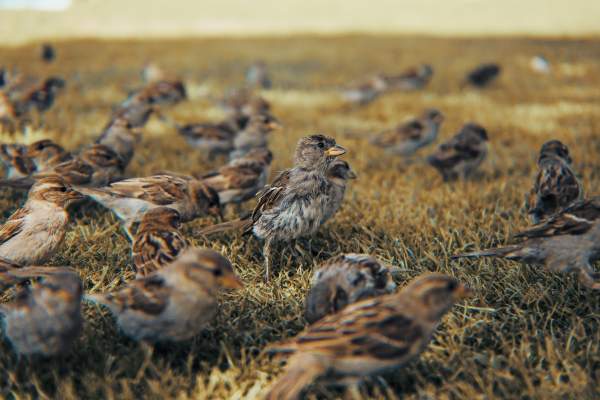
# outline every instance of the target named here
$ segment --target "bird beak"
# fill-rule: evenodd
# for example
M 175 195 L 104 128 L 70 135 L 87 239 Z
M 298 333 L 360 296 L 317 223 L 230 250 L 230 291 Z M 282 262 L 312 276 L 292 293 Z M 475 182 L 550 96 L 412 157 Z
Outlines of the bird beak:
M 459 300 L 465 299 L 471 297 L 473 294 L 473 290 L 467 286 L 463 284 L 462 284 L 456 289 L 455 294 L 456 298 Z
M 349 170 L 348 171 L 348 176 L 347 174 L 348 179 L 355 179 L 357 178 L 357 174 L 351 169 Z
M 244 286 L 240 278 L 233 274 L 227 274 L 229 275 L 225 275 L 219 279 L 219 284 L 223 287 L 233 289 L 240 289 L 244 287 Z
M 283 126 L 280 122 L 280 121 L 274 118 L 267 124 L 267 126 L 268 128 L 274 130 L 278 130 L 283 128 Z
M 346 153 L 346 149 L 338 145 L 336 145 L 330 148 L 325 151 L 326 156 L 331 157 L 337 157 Z

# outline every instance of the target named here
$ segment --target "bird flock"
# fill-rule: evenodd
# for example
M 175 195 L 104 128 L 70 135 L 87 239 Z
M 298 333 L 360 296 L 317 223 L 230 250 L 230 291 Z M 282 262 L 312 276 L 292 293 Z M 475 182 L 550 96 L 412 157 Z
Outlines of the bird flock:
M 342 206 L 347 185 L 358 175 L 342 157 L 348 151 L 331 137 L 317 132 L 301 138 L 296 145 L 292 165 L 268 182 L 273 155 L 269 148 L 269 134 L 284 125 L 272 112 L 270 103 L 257 93 L 273 86 L 265 63 L 259 61 L 247 71 L 247 86 L 230 94 L 218 103 L 228 115 L 221 123 L 201 122 L 182 125 L 163 115 L 163 110 L 187 100 L 186 84 L 152 63 L 143 69 L 145 85 L 118 105 L 96 141 L 73 154 L 48 138 L 29 144 L 5 143 L 0 146 L 0 159 L 6 170 L 0 186 L 28 191 L 26 202 L 0 226 L 0 289 L 13 292 L 13 297 L 0 305 L 4 334 L 19 356 L 55 356 L 68 351 L 83 328 L 82 301 L 108 307 L 124 335 L 142 343 L 183 341 L 198 335 L 218 312 L 217 295 L 221 289 L 240 289 L 244 285 L 227 258 L 212 249 L 193 247 L 180 228 L 182 224 L 207 215 L 215 222 L 193 234 L 205 237 L 233 230 L 256 237 L 263 244 L 264 278 L 267 283 L 279 269 L 281 254 L 303 249 L 296 241 L 314 235 Z M 449 275 L 425 273 L 399 288 L 393 277 L 397 268 L 367 254 L 348 253 L 334 256 L 315 268 L 305 304 L 306 329 L 290 340 L 268 346 L 265 352 L 287 359 L 287 366 L 266 397 L 270 399 L 296 399 L 315 380 L 352 385 L 365 377 L 407 364 L 426 348 L 444 315 L 458 302 L 468 297 L 473 290 Z M 500 257 L 525 263 L 545 266 L 549 271 L 574 272 L 585 287 L 600 290 L 600 276 L 591 265 L 600 255 L 600 197 L 586 197 L 566 145 L 551 139 L 542 146 L 531 191 L 524 193 L 524 206 L 533 225 L 515 236 L 513 245 L 458 254 L 452 257 Z M 92 200 L 115 213 L 130 244 L 135 278 L 116 291 L 105 293 L 86 293 L 75 269 L 43 265 L 61 248 L 72 210 Z M 154 114 L 210 160 L 227 160 L 211 172 L 193 175 L 164 170 L 150 176 L 128 177 L 126 171 L 142 139 L 144 126 Z M 66 82 L 57 76 L 38 80 L 2 68 L 0 75 L 0 119 L 2 130 L 10 133 L 42 122 Z M 424 160 L 447 181 L 473 178 L 488 155 L 488 131 L 480 124 L 467 121 L 454 137 L 439 146 Z M 435 142 L 445 117 L 440 110 L 432 108 L 398 126 L 362 139 L 387 153 L 408 160 Z M 341 91 L 342 98 L 356 106 L 364 105 L 391 91 L 423 90 L 435 72 L 432 66 L 425 64 L 395 76 L 376 74 Z M 483 89 L 497 78 L 502 70 L 498 64 L 484 64 L 467 73 L 464 83 Z M 47 43 L 42 49 L 43 62 L 53 62 L 57 54 Z M 223 208 L 231 207 L 239 218 L 223 221 Z M 245 212 L 242 205 L 255 199 L 254 209 Z

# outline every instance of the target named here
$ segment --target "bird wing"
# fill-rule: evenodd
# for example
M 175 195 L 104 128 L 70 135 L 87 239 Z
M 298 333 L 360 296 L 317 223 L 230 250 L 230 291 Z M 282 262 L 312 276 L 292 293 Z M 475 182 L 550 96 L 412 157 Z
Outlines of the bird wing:
M 151 230 L 142 233 L 135 241 L 132 248 L 132 256 L 135 269 L 138 275 L 145 276 L 152 272 L 176 259 L 180 252 L 188 246 L 188 243 L 184 236 L 177 230 Z
M 542 199 L 551 197 L 556 199 L 557 206 L 563 207 L 582 196 L 582 189 L 580 183 L 571 169 L 564 162 L 554 162 L 541 170 L 538 176 L 537 184 L 539 193 Z
M 126 287 L 114 293 L 104 295 L 105 302 L 121 309 L 130 309 L 144 314 L 155 315 L 159 314 L 168 306 L 170 288 L 166 286 L 164 279 L 158 275 L 152 275 L 148 277 L 131 281 Z
M 217 191 L 221 191 L 229 189 L 240 189 L 251 188 L 256 185 L 260 177 L 260 173 L 256 173 L 253 169 L 249 168 L 233 166 L 224 166 L 217 171 L 205 175 L 200 178 L 203 182 Z
M 26 208 L 20 208 L 13 213 L 5 222 L 0 228 L 0 245 L 1 245 L 20 233 L 23 229 L 26 217 L 30 214 L 30 210 Z
M 110 194 L 122 197 L 135 198 L 160 205 L 168 205 L 180 201 L 186 197 L 188 190 L 188 180 L 178 177 L 167 175 L 156 175 L 154 176 L 129 179 L 112 183 L 105 190 Z
M 183 136 L 192 139 L 201 139 L 212 140 L 227 141 L 233 139 L 233 132 L 223 126 L 219 125 L 209 124 L 190 124 L 178 128 L 178 132 Z
M 280 199 L 282 194 L 287 187 L 290 180 L 291 173 L 290 170 L 284 170 L 279 174 L 271 184 L 267 186 L 257 194 L 258 201 L 252 213 L 252 220 L 253 222 L 257 221 L 264 212 L 274 207 Z
M 54 174 L 58 174 L 60 176 L 65 178 L 70 184 L 77 185 L 86 185 L 90 182 L 94 173 L 94 167 L 78 158 L 75 158 L 59 164 L 51 171 L 45 172 L 40 174 L 36 174 L 36 177 L 42 177 Z

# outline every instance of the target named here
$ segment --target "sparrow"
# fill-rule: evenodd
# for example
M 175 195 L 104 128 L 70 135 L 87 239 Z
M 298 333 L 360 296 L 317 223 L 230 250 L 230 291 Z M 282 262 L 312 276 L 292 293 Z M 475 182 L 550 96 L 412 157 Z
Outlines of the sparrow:
M 81 333 L 83 322 L 81 311 L 81 301 L 83 289 L 81 280 L 75 271 L 69 268 L 57 267 L 27 267 L 13 270 L 7 273 L 15 278 L 22 280 L 37 278 L 29 285 L 20 287 L 13 300 L 8 303 L 0 304 L 0 313 L 3 318 L 4 332 L 17 354 L 26 356 L 39 355 L 47 357 L 62 354 L 71 348 L 75 340 Z
M 241 88 L 233 91 L 227 94 L 224 99 L 220 100 L 218 104 L 228 115 L 241 115 L 250 116 L 256 114 L 261 114 L 270 113 L 271 108 L 270 103 L 263 98 L 255 94 L 247 88 Z
M 543 144 L 538 161 L 538 171 L 532 188 L 526 200 L 525 207 L 533 223 L 537 224 L 558 211 L 576 201 L 582 200 L 584 195 L 582 184 L 577 178 L 571 167 L 572 160 L 569 154 L 569 148 L 557 140 L 552 140 Z
M 20 144 L 16 143 L 12 144 L 4 144 L 0 145 L 0 160 L 5 166 L 7 179 L 14 179 L 28 177 L 37 172 L 42 172 L 50 170 L 54 166 L 69 159 L 71 156 L 69 152 L 65 151 L 63 147 L 49 139 L 44 139 L 35 142 L 29 145 Z
M 395 76 L 384 76 L 383 78 L 386 83 L 387 90 L 393 90 L 408 91 L 421 89 L 427 85 L 431 79 L 434 71 L 432 67 L 426 63 L 415 68 L 410 69 L 399 75 Z
M 202 175 L 196 177 L 218 193 L 220 202 L 223 205 L 231 203 L 239 204 L 251 199 L 266 185 L 269 174 L 270 167 L 273 157 L 271 152 L 266 148 L 256 148 L 251 150 L 242 157 L 232 159 L 229 163 L 215 171 Z
M 270 89 L 272 86 L 272 84 L 266 64 L 262 61 L 258 61 L 250 66 L 246 74 L 246 82 L 249 87 L 263 89 Z
M 103 305 L 109 308 L 124 334 L 135 340 L 149 342 L 182 341 L 196 336 L 215 315 L 218 307 L 216 296 L 221 288 L 239 289 L 244 286 L 235 274 L 230 262 L 220 254 L 212 250 L 200 248 L 188 248 L 176 260 L 144 278 L 133 280 L 126 287 L 113 293 L 87 295 L 86 299 Z
M 342 91 L 342 95 L 346 101 L 359 105 L 365 105 L 373 101 L 388 89 L 387 83 L 383 75 L 375 75 L 368 78 L 366 81 L 351 85 Z
M 44 43 L 41 47 L 41 54 L 40 54 L 42 62 L 50 63 L 54 61 L 56 57 L 56 52 L 54 48 L 51 44 L 47 43 Z
M 308 327 L 293 339 L 268 348 L 269 352 L 282 353 L 287 359 L 287 366 L 282 376 L 278 378 L 266 398 L 270 400 L 287 400 L 298 399 L 304 388 L 321 376 L 351 377 L 358 380 L 365 377 L 378 374 L 388 369 L 401 367 L 417 357 L 428 345 L 442 318 L 454 304 L 470 295 L 470 289 L 451 276 L 439 274 L 428 274 L 417 277 L 397 293 L 379 296 L 352 304 L 335 314 L 327 316 Z
M 24 85 L 24 87 L 17 87 L 8 92 L 9 98 L 14 108 L 17 117 L 21 118 L 27 115 L 34 108 L 38 113 L 42 114 L 51 108 L 57 95 L 65 86 L 65 82 L 62 78 L 56 77 L 49 77 L 42 82 L 34 85 Z
M 442 113 L 435 109 L 428 109 L 423 112 L 421 116 L 399 125 L 393 129 L 385 131 L 376 136 L 371 139 L 371 143 L 376 146 L 383 148 L 387 152 L 405 157 L 411 156 L 418 150 L 426 146 L 435 141 L 438 135 L 440 126 L 444 118 Z
M 487 156 L 488 148 L 487 143 L 488 139 L 487 132 L 482 126 L 474 123 L 467 123 L 461 129 L 453 138 L 439 146 L 436 152 L 431 155 L 427 158 L 428 163 L 438 170 L 445 181 L 454 180 L 458 178 L 465 178 L 471 175 L 484 160 Z
M 206 151 L 211 159 L 218 154 L 229 154 L 234 148 L 234 139 L 236 134 L 245 128 L 250 118 L 242 114 L 233 114 L 223 121 L 218 123 L 195 123 L 183 125 L 174 124 L 177 130 L 192 147 Z
M 133 224 L 140 221 L 144 214 L 149 210 L 159 207 L 166 207 L 176 210 L 180 215 L 182 222 L 187 222 L 207 214 L 220 215 L 221 212 L 218 193 L 204 183 L 192 177 L 176 176 L 163 174 L 153 176 L 125 179 L 100 188 L 82 187 L 76 186 L 77 190 L 115 213 L 118 218 L 123 221 L 125 230 L 129 238 L 133 239 L 132 230 Z
M 181 80 L 162 80 L 154 82 L 148 83 L 145 87 L 134 93 L 122 104 L 126 107 L 141 103 L 149 105 L 166 106 L 174 105 L 187 99 L 187 95 L 185 87 Z
M 370 255 L 349 253 L 336 256 L 329 259 L 319 266 L 313 275 L 311 286 L 305 304 L 305 318 L 309 323 L 313 323 L 327 315 L 337 313 L 348 305 L 367 298 L 395 292 L 396 285 L 392 278 L 389 267 L 380 262 Z
M 17 264 L 24 265 L 40 264 L 52 257 L 63 241 L 69 221 L 68 206 L 84 198 L 80 194 L 67 185 L 59 176 L 50 176 L 39 180 L 30 189 L 25 204 L 11 215 L 0 228 L 0 257 Z
M 600 197 L 593 198 L 576 202 L 550 217 L 543 222 L 515 235 L 515 239 L 523 239 L 520 243 L 498 248 L 494 248 L 480 251 L 455 255 L 453 259 L 464 257 L 499 257 L 523 263 L 544 266 L 548 271 L 565 273 L 572 272 L 577 273 L 580 282 L 585 286 L 592 289 L 600 289 L 600 273 L 594 271 L 592 263 L 600 257 Z
M 348 181 L 358 178 L 357 176 L 346 161 L 338 159 L 332 161 L 326 172 L 327 181 L 331 184 L 326 193 L 328 197 L 326 204 L 324 215 L 324 222 L 330 219 L 340 208 L 343 202 Z
M 181 252 L 189 246 L 188 242 L 180 231 L 181 221 L 180 215 L 176 210 L 166 207 L 158 207 L 145 212 L 140 221 L 139 226 L 133 238 L 132 247 L 132 258 L 137 278 L 142 278 L 152 273 L 175 260 Z
M 501 71 L 501 68 L 498 64 L 491 63 L 487 64 L 483 64 L 478 66 L 467 74 L 466 78 L 466 82 L 471 85 L 477 88 L 482 88 L 487 86 L 498 77 Z
M 255 148 L 266 148 L 268 144 L 267 139 L 268 134 L 274 130 L 278 129 L 282 126 L 277 119 L 269 114 L 257 114 L 250 117 L 245 128 L 235 135 L 233 142 L 234 148 L 230 156 L 232 158 L 238 158 L 244 156 L 246 153 Z
M 105 128 L 105 131 L 110 128 L 114 121 L 119 120 L 126 120 L 132 128 L 140 128 L 144 126 L 153 114 L 160 114 L 158 107 L 152 104 L 148 104 L 144 102 L 134 102 L 130 104 L 118 106 L 112 113 L 111 119 Z
M 138 128 L 134 128 L 127 118 L 120 118 L 113 119 L 96 141 L 97 144 L 105 145 L 114 151 L 122 161 L 124 169 L 128 165 L 133 157 L 136 145 L 140 142 L 142 131 Z

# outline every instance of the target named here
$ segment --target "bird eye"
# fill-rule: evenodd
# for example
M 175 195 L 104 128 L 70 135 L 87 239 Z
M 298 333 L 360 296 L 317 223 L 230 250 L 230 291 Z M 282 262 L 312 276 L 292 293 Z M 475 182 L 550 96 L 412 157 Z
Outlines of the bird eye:
M 213 270 L 214 277 L 215 276 L 221 276 L 223 275 L 223 271 L 220 269 L 217 269 Z
M 449 281 L 447 285 L 447 289 L 448 291 L 452 291 L 456 290 L 456 289 L 458 285 L 456 281 Z
M 324 148 L 324 143 L 323 142 L 319 142 L 318 145 L 319 148 Z
M 67 188 L 63 186 L 63 187 L 60 188 L 60 191 L 63 192 L 67 192 Z

